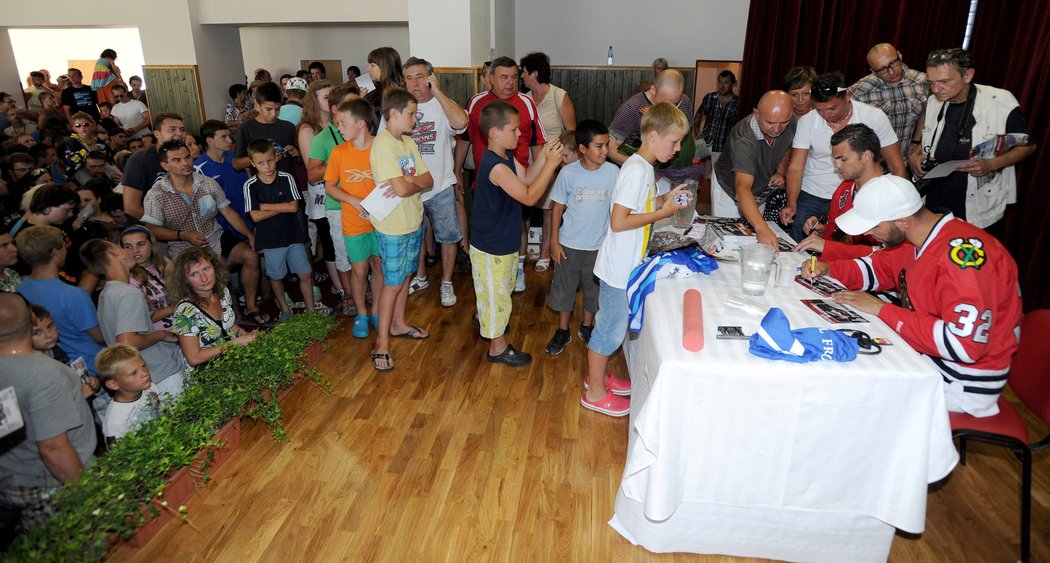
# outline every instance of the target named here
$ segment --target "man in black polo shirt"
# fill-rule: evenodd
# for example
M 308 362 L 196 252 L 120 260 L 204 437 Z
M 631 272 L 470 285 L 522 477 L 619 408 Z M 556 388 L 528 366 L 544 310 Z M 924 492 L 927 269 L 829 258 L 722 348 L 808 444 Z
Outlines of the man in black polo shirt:
M 143 200 L 146 193 L 152 187 L 155 182 L 166 174 L 162 167 L 159 152 L 160 145 L 172 140 L 183 140 L 185 133 L 185 127 L 182 119 L 179 115 L 172 113 L 162 113 L 154 117 L 155 128 L 154 133 L 157 139 L 156 145 L 138 151 L 130 157 L 126 165 L 123 181 L 123 197 L 125 213 L 137 220 L 141 220 L 143 213 Z

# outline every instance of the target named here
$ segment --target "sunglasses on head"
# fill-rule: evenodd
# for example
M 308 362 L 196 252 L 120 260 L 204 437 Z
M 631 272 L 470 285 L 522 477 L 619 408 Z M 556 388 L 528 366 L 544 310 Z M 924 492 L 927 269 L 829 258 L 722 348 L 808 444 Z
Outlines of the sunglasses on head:
M 812 88 L 812 93 L 817 94 L 824 97 L 830 97 L 842 92 L 846 91 L 846 88 L 839 86 L 821 86 Z
M 945 64 L 953 64 L 962 69 L 967 69 L 971 68 L 973 63 L 971 54 L 966 50 L 959 48 L 952 48 L 950 49 L 942 49 L 931 51 L 927 59 L 927 66 L 939 66 Z

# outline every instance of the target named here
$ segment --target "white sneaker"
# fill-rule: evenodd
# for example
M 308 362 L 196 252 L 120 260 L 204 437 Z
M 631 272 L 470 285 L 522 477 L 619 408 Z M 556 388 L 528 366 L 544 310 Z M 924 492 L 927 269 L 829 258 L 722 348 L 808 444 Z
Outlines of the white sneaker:
M 520 293 L 525 291 L 526 287 L 524 269 L 524 262 L 519 262 L 518 266 L 516 283 L 513 292 L 516 293 Z
M 440 287 L 440 302 L 443 307 L 453 307 L 457 302 L 457 300 L 452 282 L 448 281 L 442 281 Z
M 428 288 L 429 284 L 427 278 L 414 277 L 410 283 L 409 290 L 409 296 L 417 292 Z

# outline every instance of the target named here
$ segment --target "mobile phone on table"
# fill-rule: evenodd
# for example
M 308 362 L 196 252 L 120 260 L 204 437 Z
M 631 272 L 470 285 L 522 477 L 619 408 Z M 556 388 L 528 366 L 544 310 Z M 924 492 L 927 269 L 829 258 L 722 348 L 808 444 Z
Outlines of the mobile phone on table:
M 741 340 L 746 340 L 750 339 L 750 336 L 745 334 L 740 326 L 719 326 L 718 325 L 716 339 Z

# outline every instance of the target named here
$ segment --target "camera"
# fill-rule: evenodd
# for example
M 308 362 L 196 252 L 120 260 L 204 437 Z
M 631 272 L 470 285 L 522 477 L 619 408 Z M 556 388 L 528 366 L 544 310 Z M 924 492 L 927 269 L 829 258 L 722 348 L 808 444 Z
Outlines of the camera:
M 939 162 L 932 158 L 927 158 L 920 164 L 920 168 L 925 172 L 929 172 L 937 166 L 939 165 Z

